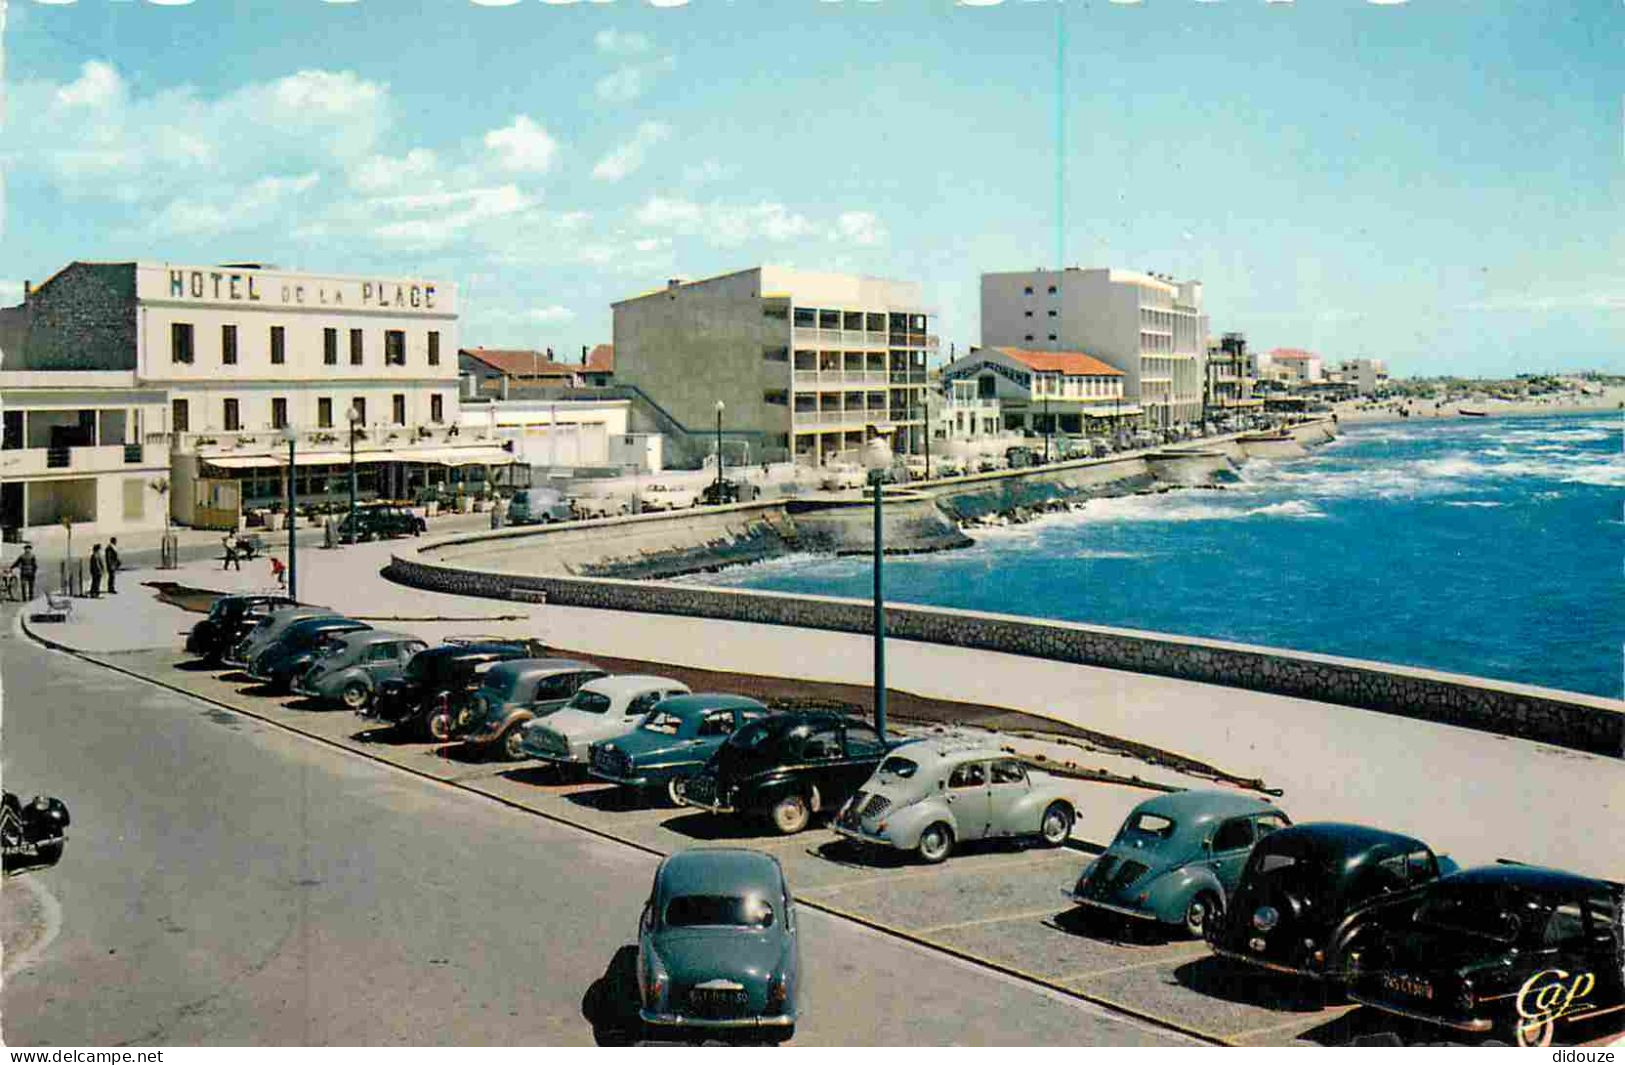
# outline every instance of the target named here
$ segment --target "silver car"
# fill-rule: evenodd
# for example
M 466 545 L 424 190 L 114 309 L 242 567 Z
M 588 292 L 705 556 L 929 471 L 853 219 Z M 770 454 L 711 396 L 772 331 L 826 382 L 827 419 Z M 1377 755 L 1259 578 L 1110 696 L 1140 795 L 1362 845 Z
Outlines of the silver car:
M 341 616 L 332 609 L 320 607 L 290 607 L 275 610 L 261 619 L 257 625 L 221 659 L 225 665 L 244 669 L 259 652 L 270 646 L 289 626 L 299 621 L 321 617 L 336 617 Z
M 857 842 L 914 851 L 927 863 L 943 862 L 958 843 L 984 839 L 1031 836 L 1058 847 L 1068 839 L 1075 817 L 1074 807 L 1051 775 L 1028 768 L 1022 761 L 1001 749 L 996 738 L 959 738 L 916 740 L 892 750 L 865 784 L 839 811 L 832 827 L 838 834 Z
M 412 656 L 428 646 L 424 640 L 406 633 L 371 630 L 362 630 L 333 637 L 335 647 L 314 662 L 309 669 L 293 680 L 292 691 L 317 700 L 341 703 L 345 708 L 359 712 L 371 703 L 382 681 L 401 676 Z
M 658 702 L 671 696 L 691 693 L 687 685 L 666 677 L 639 675 L 620 675 L 597 679 L 582 686 L 565 706 L 544 718 L 528 722 L 524 727 L 521 749 L 524 756 L 560 764 L 588 765 L 590 744 L 615 739 L 635 729 Z

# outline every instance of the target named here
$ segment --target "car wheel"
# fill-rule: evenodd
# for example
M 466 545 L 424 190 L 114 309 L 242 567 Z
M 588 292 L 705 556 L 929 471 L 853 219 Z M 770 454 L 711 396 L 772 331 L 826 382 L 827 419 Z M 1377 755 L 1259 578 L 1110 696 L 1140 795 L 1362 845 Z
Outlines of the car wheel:
M 806 829 L 811 817 L 811 807 L 806 797 L 799 794 L 791 794 L 783 797 L 772 807 L 771 818 L 775 829 L 782 835 L 794 835 Z
M 350 681 L 343 689 L 341 693 L 341 700 L 345 707 L 353 711 L 358 711 L 366 707 L 370 699 L 370 693 L 366 685 L 359 681 Z
M 41 862 L 54 865 L 58 862 L 63 851 L 63 842 L 53 842 L 39 845 L 36 849 L 36 856 Z M 1548 1043 L 1550 1038 L 1548 1033 Z
M 1221 914 L 1222 906 L 1217 896 L 1207 891 L 1197 892 L 1188 903 L 1184 920 L 1185 929 L 1190 936 L 1197 939 L 1205 938 L 1207 930 L 1217 922 Z
M 936 864 L 945 860 L 952 851 L 954 840 L 952 829 L 945 823 L 937 822 L 927 827 L 921 834 L 917 849 L 922 860 L 929 864 Z
M 507 759 L 511 761 L 521 761 L 527 758 L 522 746 L 524 737 L 523 730 L 517 726 L 510 729 L 504 736 L 501 742 L 504 753 Z
M 455 716 L 448 710 L 433 710 L 427 718 L 425 723 L 427 732 L 430 738 L 438 742 L 444 742 L 450 739 L 455 725 Z
M 1054 802 L 1045 810 L 1041 824 L 1041 835 L 1046 845 L 1053 847 L 1061 846 L 1069 838 L 1074 818 L 1071 808 L 1064 802 Z
M 681 806 L 683 805 L 680 799 L 682 780 L 678 778 L 674 778 L 669 780 L 666 788 L 668 800 L 672 806 Z

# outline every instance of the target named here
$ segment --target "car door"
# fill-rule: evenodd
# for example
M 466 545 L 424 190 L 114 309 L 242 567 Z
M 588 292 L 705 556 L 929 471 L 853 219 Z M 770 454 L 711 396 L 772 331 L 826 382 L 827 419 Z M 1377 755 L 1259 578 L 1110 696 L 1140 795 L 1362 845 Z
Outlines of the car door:
M 1594 973 L 1596 982 L 1589 997 L 1597 1010 L 1617 1009 L 1625 1005 L 1625 967 L 1620 966 L 1620 958 L 1625 956 L 1625 944 L 1621 943 L 1620 901 L 1605 890 L 1599 890 L 1584 900 L 1586 927 L 1586 944 L 1583 957 L 1576 960 L 1577 971 Z
M 1220 822 L 1209 839 L 1209 866 L 1227 891 L 1232 890 L 1238 881 L 1256 838 L 1255 819 L 1251 816 L 1241 816 L 1226 819 Z
M 374 683 L 392 674 L 399 661 L 399 644 L 395 642 L 381 642 L 372 644 L 366 647 L 361 665 L 362 669 Z
M 984 833 L 990 837 L 1034 834 L 1039 830 L 1038 818 L 1042 811 L 1026 811 L 1029 823 L 1022 823 L 1023 802 L 1030 790 L 1030 783 L 1024 767 L 1016 759 L 1000 759 L 989 763 L 988 808 L 988 824 Z
M 989 802 L 986 764 L 980 761 L 968 761 L 955 766 L 949 773 L 945 799 L 953 813 L 957 827 L 957 835 L 960 840 L 981 839 L 985 835 L 989 820 Z
M 803 779 L 817 788 L 822 807 L 829 808 L 844 792 L 845 757 L 841 725 L 835 721 L 812 725 L 802 742 L 800 757 L 793 760 L 802 767 L 799 772 Z
M 845 729 L 845 761 L 842 767 L 839 801 L 843 803 L 870 777 L 885 755 L 886 747 L 876 730 L 864 723 L 848 723 Z M 836 805 L 837 797 L 827 792 L 822 795 L 826 806 Z

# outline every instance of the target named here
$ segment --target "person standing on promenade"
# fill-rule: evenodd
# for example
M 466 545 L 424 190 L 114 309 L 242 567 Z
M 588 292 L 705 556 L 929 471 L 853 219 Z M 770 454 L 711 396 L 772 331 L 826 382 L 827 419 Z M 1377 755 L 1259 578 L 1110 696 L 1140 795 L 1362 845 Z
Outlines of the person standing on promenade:
M 89 563 L 91 581 L 90 598 L 100 598 L 100 588 L 105 565 L 102 553 L 102 545 L 97 544 L 92 547 Z
M 121 566 L 121 558 L 117 550 L 117 545 L 116 537 L 111 537 L 105 551 L 105 559 L 107 571 L 107 590 L 109 595 L 116 594 L 116 576 Z
M 38 563 L 38 557 L 33 553 L 32 544 L 24 544 L 22 554 L 14 560 L 9 569 L 18 573 L 21 584 L 21 597 L 23 602 L 30 602 L 34 597 Z
M 223 571 L 233 567 L 240 571 L 241 565 L 232 535 L 228 534 L 223 539 L 224 550 Z

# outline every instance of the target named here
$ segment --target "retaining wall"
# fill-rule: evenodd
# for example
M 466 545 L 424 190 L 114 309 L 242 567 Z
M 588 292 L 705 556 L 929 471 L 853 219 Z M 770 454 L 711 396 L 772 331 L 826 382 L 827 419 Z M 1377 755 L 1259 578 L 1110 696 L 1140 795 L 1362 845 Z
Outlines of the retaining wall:
M 889 635 L 897 638 L 1125 670 L 1300 697 L 1503 734 L 1618 757 L 1625 753 L 1625 706 L 1608 699 L 1371 662 L 1146 632 L 945 609 L 893 604 L 886 611 Z M 445 544 L 395 558 L 384 575 L 403 584 L 445 593 L 519 599 L 541 591 L 549 602 L 564 605 L 792 626 L 862 634 L 871 632 L 871 606 L 863 601 L 610 579 L 589 579 L 491 571 L 460 560 L 428 561 L 423 555 L 447 551 Z

